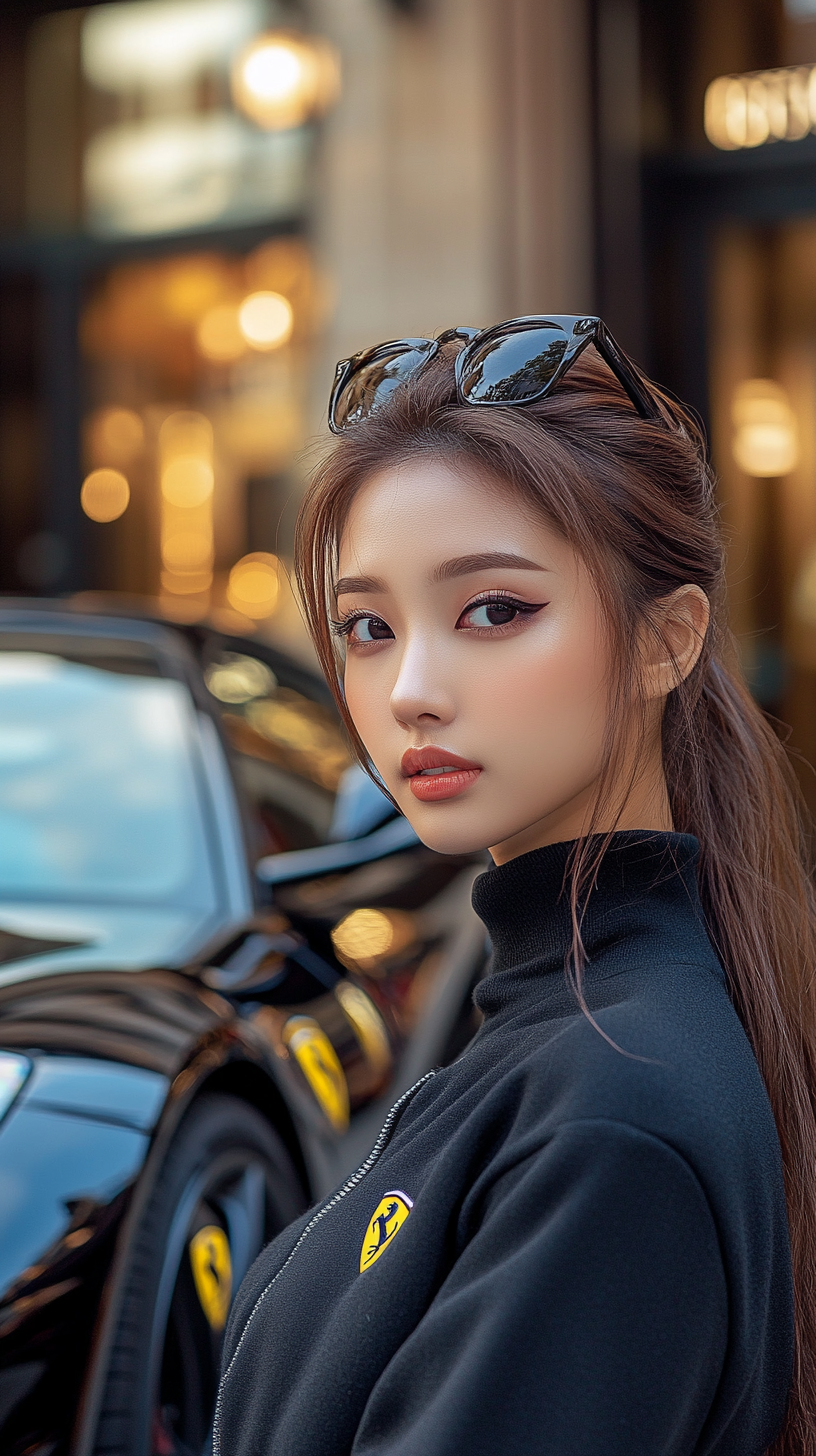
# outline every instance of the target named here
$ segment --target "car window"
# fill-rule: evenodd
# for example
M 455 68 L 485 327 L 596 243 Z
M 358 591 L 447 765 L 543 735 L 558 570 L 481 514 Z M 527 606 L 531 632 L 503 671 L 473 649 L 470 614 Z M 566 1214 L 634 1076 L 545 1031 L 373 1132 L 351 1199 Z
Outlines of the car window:
M 172 901 L 207 910 L 216 896 L 194 766 L 196 728 L 192 702 L 184 684 L 170 679 L 100 667 L 47 652 L 0 650 L 0 891 L 5 897 L 26 896 L 115 900 L 121 904 Z
M 224 729 L 233 750 L 234 765 L 250 810 L 254 840 L 252 851 L 255 857 L 320 845 L 330 839 L 338 791 L 352 764 L 352 755 L 335 711 L 280 681 L 267 665 L 247 655 L 225 652 L 212 660 L 204 672 L 207 685 L 220 704 Z

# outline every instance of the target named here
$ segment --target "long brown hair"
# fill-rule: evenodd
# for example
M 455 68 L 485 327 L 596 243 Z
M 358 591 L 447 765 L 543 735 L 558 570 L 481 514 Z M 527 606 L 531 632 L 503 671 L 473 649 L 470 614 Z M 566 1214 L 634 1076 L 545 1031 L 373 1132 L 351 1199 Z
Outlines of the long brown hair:
M 701 848 L 698 876 L 709 932 L 725 967 L 732 999 L 753 1047 L 768 1092 L 781 1145 L 794 1274 L 796 1339 L 793 1381 L 786 1421 L 772 1456 L 816 1456 L 816 918 L 810 866 L 810 837 L 797 784 L 786 751 L 746 688 L 726 618 L 724 564 L 713 481 L 700 428 L 691 416 L 663 395 L 664 423 L 640 419 L 607 369 L 588 352 L 547 400 L 520 408 L 475 408 L 458 403 L 449 348 L 366 421 L 349 430 L 316 472 L 298 519 L 295 566 L 311 636 L 362 764 L 373 769 L 343 700 L 341 663 L 330 627 L 339 540 L 351 501 L 364 480 L 384 467 L 425 454 L 466 462 L 525 501 L 572 545 L 591 571 L 606 614 L 615 663 L 606 756 L 595 813 L 571 860 L 569 885 L 574 925 L 573 972 L 579 994 L 582 957 L 579 922 L 610 835 L 595 833 L 597 823 L 619 810 L 624 729 L 638 712 L 637 674 L 644 629 L 659 632 L 659 602 L 685 583 L 698 584 L 711 602 L 711 619 L 695 669 L 668 694 L 663 721 L 663 761 L 675 829 L 697 835 Z

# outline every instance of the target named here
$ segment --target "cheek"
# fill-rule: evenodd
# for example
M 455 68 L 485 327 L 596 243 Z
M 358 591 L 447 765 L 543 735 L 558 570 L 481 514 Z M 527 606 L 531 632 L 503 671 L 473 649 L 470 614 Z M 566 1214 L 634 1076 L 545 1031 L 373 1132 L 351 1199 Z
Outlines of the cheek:
M 374 655 L 362 661 L 352 657 L 347 660 L 344 675 L 344 686 L 346 702 L 357 731 L 369 750 L 376 757 L 377 742 L 388 728 L 391 717 L 389 705 L 392 688 L 388 666 L 383 655 L 378 659 Z
M 589 747 L 593 753 L 602 742 L 606 719 L 606 654 L 594 622 L 589 621 L 581 631 L 571 630 L 573 624 L 554 624 L 534 642 L 532 633 L 523 652 L 511 662 L 509 657 L 501 664 L 485 698 L 496 704 L 495 723 L 501 722 L 521 748 L 525 746 L 540 756 L 541 750 L 559 745 L 568 754 L 584 754 Z

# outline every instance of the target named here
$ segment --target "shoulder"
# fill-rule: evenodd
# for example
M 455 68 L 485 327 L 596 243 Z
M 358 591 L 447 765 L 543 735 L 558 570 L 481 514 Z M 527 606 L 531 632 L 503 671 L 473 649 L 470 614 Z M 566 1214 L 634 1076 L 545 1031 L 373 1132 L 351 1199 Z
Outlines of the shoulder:
M 625 1126 L 659 1139 L 683 1157 L 709 1191 L 764 1184 L 774 1199 L 781 1188 L 781 1156 L 770 1104 L 752 1049 L 721 982 L 702 969 L 683 978 L 674 973 L 662 979 L 657 969 L 643 989 L 586 1013 L 576 1009 L 553 1038 L 529 1051 L 517 1066 L 520 1121 L 548 1136 L 565 1123 Z

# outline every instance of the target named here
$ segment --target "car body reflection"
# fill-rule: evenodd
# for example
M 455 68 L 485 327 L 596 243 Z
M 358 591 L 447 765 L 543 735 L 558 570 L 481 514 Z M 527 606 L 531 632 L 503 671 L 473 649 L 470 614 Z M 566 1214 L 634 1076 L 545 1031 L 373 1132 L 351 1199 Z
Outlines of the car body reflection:
M 0 602 L 0 1447 L 5 1455 L 92 1456 L 109 1440 L 115 1418 L 135 1449 L 178 1456 L 205 1449 L 222 1324 L 215 1316 L 264 1240 L 348 1173 L 366 1153 L 392 1101 L 430 1067 L 457 1055 L 475 1028 L 470 992 L 485 963 L 484 934 L 468 903 L 478 859 L 429 852 L 352 759 L 325 684 L 279 651 L 202 626 L 183 629 L 149 619 Z M 220 1284 L 203 1295 L 196 1249 L 219 1249 Z M 127 1398 L 122 1397 L 112 1372 L 127 1367 Z

